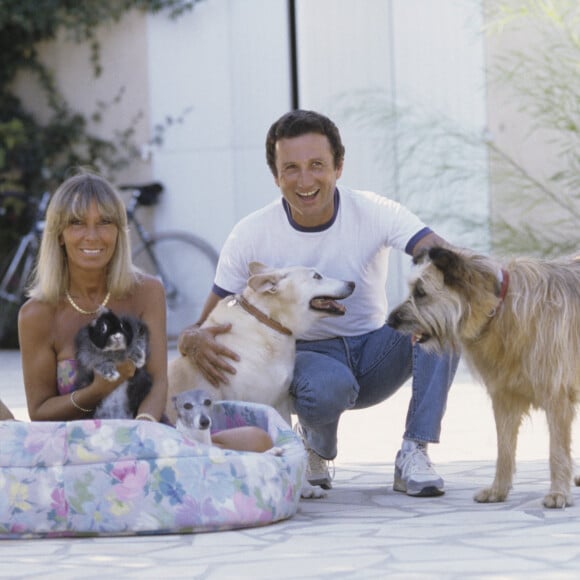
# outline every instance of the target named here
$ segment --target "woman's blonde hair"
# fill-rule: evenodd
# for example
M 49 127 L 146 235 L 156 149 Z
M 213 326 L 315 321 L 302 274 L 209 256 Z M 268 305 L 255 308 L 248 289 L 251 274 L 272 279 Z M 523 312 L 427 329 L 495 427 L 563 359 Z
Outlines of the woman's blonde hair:
M 107 288 L 115 298 L 121 297 L 131 291 L 137 280 L 137 270 L 132 264 L 130 241 L 126 209 L 121 197 L 109 182 L 101 176 L 87 172 L 83 172 L 66 179 L 54 193 L 47 208 L 46 220 L 33 281 L 28 293 L 30 297 L 52 304 L 57 304 L 64 294 L 69 284 L 69 274 L 66 252 L 61 236 L 66 227 L 76 220 L 85 218 L 91 203 L 95 201 L 102 217 L 107 219 L 117 226 L 118 232 L 116 247 L 107 272 Z

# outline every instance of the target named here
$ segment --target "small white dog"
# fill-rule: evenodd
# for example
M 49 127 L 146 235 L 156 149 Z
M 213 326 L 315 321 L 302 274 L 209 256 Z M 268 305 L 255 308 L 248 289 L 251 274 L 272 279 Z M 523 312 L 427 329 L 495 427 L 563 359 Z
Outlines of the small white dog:
M 208 445 L 212 445 L 211 434 L 213 400 L 209 394 L 203 389 L 194 389 L 180 393 L 172 398 L 177 417 L 176 422 L 176 429 L 187 439 Z
M 208 392 L 203 389 L 191 389 L 172 397 L 177 416 L 175 427 L 186 439 L 208 445 L 213 445 L 211 434 L 213 401 Z M 279 456 L 283 455 L 283 449 L 279 447 L 274 446 L 264 452 L 272 455 Z
M 201 328 L 231 323 L 231 331 L 217 336 L 216 340 L 241 356 L 239 361 L 230 362 L 236 369 L 236 374 L 231 377 L 230 384 L 216 388 L 211 385 L 189 357 L 182 356 L 170 362 L 168 370 L 169 387 L 166 414 L 174 424 L 177 415 L 171 398 L 183 391 L 195 388 L 205 389 L 214 400 L 238 400 L 271 405 L 290 425 L 292 408 L 289 389 L 294 370 L 295 354 L 295 336 L 303 333 L 320 317 L 343 315 L 347 309 L 336 301 L 352 295 L 355 283 L 324 277 L 312 268 L 296 267 L 281 269 L 271 269 L 254 261 L 250 266 L 250 276 L 247 285 L 242 294 L 221 299 Z

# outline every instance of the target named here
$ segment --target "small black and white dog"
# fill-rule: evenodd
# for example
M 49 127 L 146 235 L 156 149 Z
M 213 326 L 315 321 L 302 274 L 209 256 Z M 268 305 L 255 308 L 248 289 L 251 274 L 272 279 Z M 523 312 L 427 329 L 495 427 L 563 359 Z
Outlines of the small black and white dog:
M 151 376 L 144 368 L 148 354 L 149 333 L 147 327 L 143 322 L 132 316 L 118 316 L 108 309 L 103 309 L 99 316 L 77 333 L 75 340 L 77 366 L 75 388 L 84 388 L 93 381 L 95 372 L 112 382 L 120 377 L 115 365 L 129 358 L 135 365 L 136 371 L 133 377 L 121 384 L 109 395 L 100 402 L 93 414 L 94 418 L 109 419 L 134 418 L 141 403 L 149 392 L 152 386 Z

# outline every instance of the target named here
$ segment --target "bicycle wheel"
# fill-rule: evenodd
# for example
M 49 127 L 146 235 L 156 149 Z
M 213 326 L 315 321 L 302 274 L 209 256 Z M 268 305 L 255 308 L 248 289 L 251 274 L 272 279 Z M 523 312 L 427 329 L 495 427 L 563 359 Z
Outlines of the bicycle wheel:
M 18 336 L 17 323 L 19 307 L 13 303 L 0 299 L 0 348 L 7 349 L 16 349 L 19 347 Z
M 149 241 L 137 248 L 133 254 L 134 264 L 146 272 L 159 277 L 163 282 L 165 288 L 167 301 L 167 331 L 169 343 L 174 343 L 182 330 L 188 325 L 197 321 L 212 286 L 218 259 L 218 254 L 214 248 L 203 239 L 189 233 L 168 231 L 152 235 Z

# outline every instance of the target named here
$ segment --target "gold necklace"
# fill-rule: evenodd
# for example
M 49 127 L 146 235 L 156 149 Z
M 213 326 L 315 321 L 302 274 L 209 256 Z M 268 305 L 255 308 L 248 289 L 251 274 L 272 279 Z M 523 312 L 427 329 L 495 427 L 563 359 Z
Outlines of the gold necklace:
M 106 295 L 103 301 L 97 309 L 92 311 L 85 310 L 79 307 L 74 301 L 67 288 L 65 292 L 66 297 L 68 301 L 75 310 L 81 314 L 86 315 L 93 315 L 99 312 L 100 309 L 105 307 L 109 301 L 111 294 L 109 290 Z

